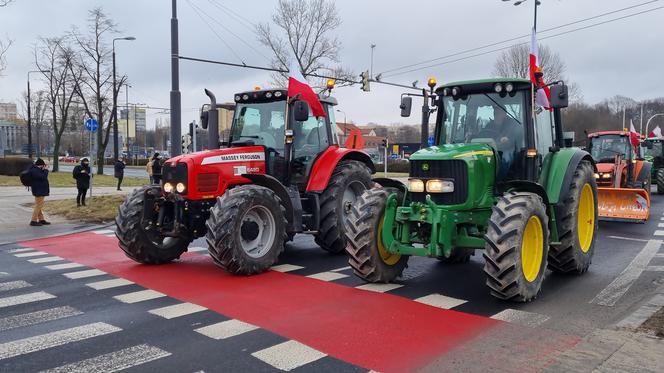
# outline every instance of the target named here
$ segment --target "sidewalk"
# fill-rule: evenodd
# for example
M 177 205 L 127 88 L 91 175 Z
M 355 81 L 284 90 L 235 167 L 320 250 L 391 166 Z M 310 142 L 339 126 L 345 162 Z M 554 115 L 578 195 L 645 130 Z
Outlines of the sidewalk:
M 49 216 L 45 217 L 53 224 L 48 226 L 32 227 L 28 225 L 31 220 L 33 197 L 25 187 L 0 187 L 0 244 L 38 238 L 52 235 L 69 233 L 95 226 L 79 222 L 72 222 L 56 216 Z M 45 200 L 76 198 L 77 191 L 75 187 L 58 187 L 50 189 L 50 196 Z M 93 196 L 106 195 L 125 195 L 133 191 L 134 187 L 128 187 L 119 192 L 113 187 L 99 187 L 93 189 Z M 94 199 L 90 202 L 94 203 Z

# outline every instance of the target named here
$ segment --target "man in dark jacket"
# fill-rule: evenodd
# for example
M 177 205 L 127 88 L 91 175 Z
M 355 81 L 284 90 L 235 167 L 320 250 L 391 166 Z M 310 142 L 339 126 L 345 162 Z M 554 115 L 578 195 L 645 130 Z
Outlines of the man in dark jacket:
M 114 177 L 118 179 L 117 188 L 118 191 L 121 191 L 121 185 L 124 175 L 125 163 L 123 158 L 119 158 L 115 163 L 114 168 Z
M 160 184 L 162 175 L 162 165 L 159 153 L 154 153 L 152 160 L 152 171 L 153 183 L 156 184 Z
M 44 161 L 40 158 L 38 158 L 30 169 L 30 176 L 32 193 L 35 198 L 35 204 L 30 225 L 35 226 L 47 225 L 51 224 L 45 220 L 43 213 L 44 198 L 49 195 L 50 191 L 48 179 L 48 170 Z
M 76 200 L 79 207 L 82 205 L 85 206 L 85 200 L 87 192 L 90 186 L 91 170 L 88 158 L 82 158 L 81 163 L 74 168 L 73 173 L 73 177 L 76 181 L 78 192 Z

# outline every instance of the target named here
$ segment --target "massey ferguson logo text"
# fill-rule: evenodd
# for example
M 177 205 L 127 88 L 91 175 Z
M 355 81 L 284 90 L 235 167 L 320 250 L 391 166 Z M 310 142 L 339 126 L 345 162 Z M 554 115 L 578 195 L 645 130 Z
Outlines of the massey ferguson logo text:
M 245 161 L 263 161 L 265 158 L 264 153 L 260 152 L 254 153 L 244 153 L 221 155 L 206 158 L 202 161 L 201 165 L 211 164 L 232 162 Z

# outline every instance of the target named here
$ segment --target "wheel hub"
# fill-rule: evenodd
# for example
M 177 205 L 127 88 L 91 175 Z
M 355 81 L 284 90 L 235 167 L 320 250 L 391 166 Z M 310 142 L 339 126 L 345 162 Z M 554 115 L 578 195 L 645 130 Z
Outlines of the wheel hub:
M 244 240 L 249 241 L 253 241 L 258 237 L 259 231 L 259 225 L 254 221 L 250 220 L 246 220 L 242 223 L 241 230 L 241 236 Z

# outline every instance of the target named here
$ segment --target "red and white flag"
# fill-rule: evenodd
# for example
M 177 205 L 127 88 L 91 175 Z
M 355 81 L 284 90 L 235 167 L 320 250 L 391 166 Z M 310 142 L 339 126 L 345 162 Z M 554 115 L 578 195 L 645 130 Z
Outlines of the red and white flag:
M 637 132 L 631 119 L 630 120 L 630 141 L 634 147 L 637 147 L 639 145 L 640 141 L 640 137 L 638 132 Z
M 301 73 L 297 62 L 295 59 L 291 64 L 289 71 L 288 98 L 293 97 L 299 94 L 299 99 L 308 103 L 314 116 L 319 117 L 325 117 L 326 115 L 318 96 L 308 84 L 306 80 Z
M 536 86 L 543 87 L 537 89 L 536 94 L 535 100 L 537 104 L 541 106 L 546 108 L 550 108 L 550 90 L 548 86 L 546 86 L 542 77 L 538 79 L 535 75 L 538 65 L 538 48 L 536 32 L 535 28 L 533 28 L 531 38 L 530 57 L 529 55 L 530 63 L 530 79 L 532 83 Z
M 662 136 L 662 131 L 658 124 L 648 135 L 649 138 L 661 138 Z

